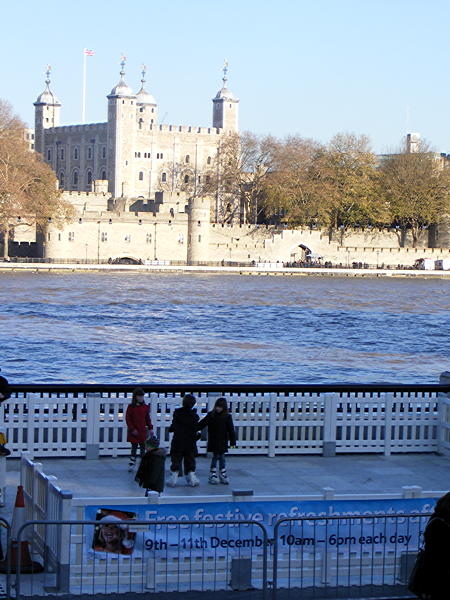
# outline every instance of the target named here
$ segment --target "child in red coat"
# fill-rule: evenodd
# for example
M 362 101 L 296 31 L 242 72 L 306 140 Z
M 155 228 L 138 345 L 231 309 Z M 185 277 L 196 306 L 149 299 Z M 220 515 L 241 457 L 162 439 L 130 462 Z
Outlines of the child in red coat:
M 137 388 L 133 390 L 131 403 L 127 408 L 125 417 L 128 429 L 127 434 L 127 441 L 131 443 L 131 453 L 129 463 L 129 470 L 132 470 L 136 462 L 137 449 L 139 445 L 141 458 L 145 453 L 145 443 L 148 434 L 153 435 L 153 427 L 150 416 L 150 407 L 145 402 L 145 394 L 143 388 Z

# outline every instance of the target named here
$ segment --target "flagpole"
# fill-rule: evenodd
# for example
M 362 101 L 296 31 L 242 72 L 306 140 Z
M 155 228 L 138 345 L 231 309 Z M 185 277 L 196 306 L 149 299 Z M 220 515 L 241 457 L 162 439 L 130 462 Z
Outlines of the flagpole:
M 83 75 L 82 96 L 82 116 L 81 121 L 83 125 L 85 122 L 86 96 L 86 57 L 87 59 L 86 49 L 83 49 Z

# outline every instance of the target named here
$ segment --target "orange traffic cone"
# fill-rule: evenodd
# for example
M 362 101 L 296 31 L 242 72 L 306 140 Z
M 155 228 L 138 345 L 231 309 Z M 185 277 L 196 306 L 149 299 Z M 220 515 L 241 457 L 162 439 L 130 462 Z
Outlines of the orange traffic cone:
M 11 572 L 14 573 L 17 571 L 17 564 L 18 552 L 20 551 L 20 573 L 37 573 L 43 571 L 43 566 L 39 563 L 32 560 L 28 541 L 24 540 L 20 541 L 20 549 L 17 539 L 18 532 L 20 528 L 25 522 L 25 504 L 24 499 L 23 486 L 19 484 L 16 496 L 11 529 L 11 538 L 7 556 L 5 560 L 0 562 L 0 572 L 6 572 L 8 563 L 9 563 Z

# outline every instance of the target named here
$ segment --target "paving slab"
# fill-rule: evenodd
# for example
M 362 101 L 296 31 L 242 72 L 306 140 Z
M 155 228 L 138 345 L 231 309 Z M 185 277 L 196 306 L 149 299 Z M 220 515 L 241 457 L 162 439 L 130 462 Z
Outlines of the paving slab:
M 359 494 L 363 495 L 384 494 L 401 494 L 403 486 L 421 486 L 424 491 L 445 492 L 450 489 L 450 458 L 433 454 L 398 454 L 389 456 L 375 455 L 347 455 L 328 457 L 307 455 L 267 457 L 263 456 L 229 456 L 226 463 L 231 485 L 208 485 L 209 457 L 203 456 L 198 457 L 197 470 L 201 486 L 194 488 L 187 486 L 184 478 L 180 478 L 176 488 L 166 487 L 160 498 L 169 502 L 172 497 L 188 497 L 231 494 L 232 490 L 252 490 L 257 496 L 300 496 L 321 495 L 324 488 L 333 488 L 336 494 Z M 134 480 L 134 473 L 127 472 L 128 458 L 122 457 L 92 460 L 68 458 L 39 459 L 46 474 L 56 476 L 58 486 L 73 493 L 74 497 L 142 497 L 145 493 Z M 17 486 L 20 482 L 20 460 L 8 457 L 6 477 L 6 506 L 0 509 L 0 515 L 8 519 L 14 502 Z M 167 461 L 167 474 L 170 465 Z

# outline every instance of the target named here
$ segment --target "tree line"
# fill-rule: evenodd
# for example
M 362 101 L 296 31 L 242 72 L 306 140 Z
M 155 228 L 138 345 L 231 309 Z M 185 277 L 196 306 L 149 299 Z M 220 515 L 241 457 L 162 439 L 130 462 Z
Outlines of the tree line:
M 226 137 L 220 144 L 209 192 L 241 199 L 241 209 L 235 202 L 233 211 L 222 211 L 222 220 L 230 220 L 240 209 L 247 222 L 260 223 L 282 222 L 291 227 L 305 226 L 343 231 L 356 227 L 394 227 L 411 230 L 414 246 L 417 242 L 420 230 L 438 223 L 442 217 L 450 212 L 450 160 L 432 151 L 424 141 L 416 152 L 408 152 L 406 146 L 393 153 L 381 156 L 373 154 L 367 136 L 341 133 L 334 136 L 327 145 L 297 136 L 289 136 L 282 140 L 269 136 L 256 136 L 250 133 Z

